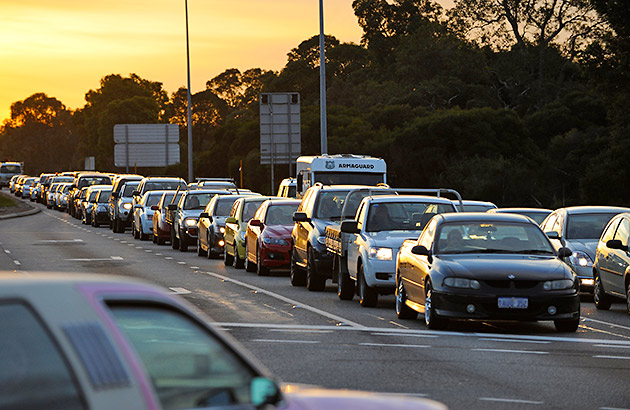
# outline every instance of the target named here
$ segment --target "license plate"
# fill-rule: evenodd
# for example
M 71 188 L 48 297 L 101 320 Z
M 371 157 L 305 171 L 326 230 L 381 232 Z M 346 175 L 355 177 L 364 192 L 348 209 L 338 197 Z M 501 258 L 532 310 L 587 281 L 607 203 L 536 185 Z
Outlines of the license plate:
M 528 298 L 512 297 L 498 297 L 498 307 L 502 309 L 528 309 Z

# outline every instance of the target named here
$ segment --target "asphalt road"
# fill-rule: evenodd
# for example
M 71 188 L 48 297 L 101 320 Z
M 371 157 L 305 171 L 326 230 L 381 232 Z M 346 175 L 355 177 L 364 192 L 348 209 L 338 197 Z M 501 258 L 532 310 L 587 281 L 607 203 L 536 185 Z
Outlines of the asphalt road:
M 630 409 L 630 319 L 623 304 L 615 304 L 610 311 L 597 311 L 591 302 L 582 303 L 582 320 L 578 333 L 557 333 L 552 323 L 520 323 L 502 322 L 482 323 L 460 322 L 451 324 L 447 331 L 428 331 L 421 320 L 401 321 L 395 317 L 393 296 L 381 297 L 377 308 L 361 308 L 357 301 L 340 301 L 332 284 L 323 292 L 316 293 L 291 286 L 286 271 L 265 277 L 224 266 L 222 261 L 198 257 L 193 249 L 185 253 L 145 241 L 134 240 L 128 231 L 124 234 L 115 234 L 105 227 L 97 228 L 83 225 L 68 215 L 37 205 L 43 212 L 30 216 L 0 221 L 0 270 L 23 272 L 26 276 L 45 271 L 104 273 L 138 277 L 164 286 L 181 295 L 209 315 L 251 351 L 283 381 L 427 397 L 444 403 L 454 409 Z

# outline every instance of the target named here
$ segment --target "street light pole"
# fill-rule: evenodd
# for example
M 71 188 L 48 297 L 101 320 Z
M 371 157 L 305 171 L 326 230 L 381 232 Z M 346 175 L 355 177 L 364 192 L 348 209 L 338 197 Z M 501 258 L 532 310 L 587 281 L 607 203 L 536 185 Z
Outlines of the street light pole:
M 323 4 L 323 0 L 319 0 L 319 16 L 320 32 L 319 36 L 320 66 L 320 126 L 321 148 L 321 154 L 327 154 L 327 128 L 326 105 L 326 90 L 325 67 L 325 46 L 324 27 Z
M 185 0 L 186 29 L 186 42 L 187 64 L 187 120 L 188 142 L 188 181 L 193 183 L 193 148 L 192 133 L 191 98 L 190 66 L 189 38 L 188 23 L 188 13 L 187 0 Z

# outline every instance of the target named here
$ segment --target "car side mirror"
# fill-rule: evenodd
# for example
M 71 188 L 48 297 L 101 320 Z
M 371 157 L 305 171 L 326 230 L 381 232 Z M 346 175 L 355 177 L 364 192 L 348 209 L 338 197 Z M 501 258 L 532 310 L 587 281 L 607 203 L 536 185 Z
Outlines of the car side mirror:
M 111 198 L 115 199 L 119 198 L 119 194 L 114 192 L 112 192 L 110 196 L 111 196 Z
M 257 409 L 262 408 L 267 405 L 276 405 L 281 399 L 281 395 L 280 390 L 276 384 L 272 380 L 262 377 L 256 377 L 251 382 L 250 388 L 251 400 L 252 405 Z
M 227 218 L 226 218 L 225 222 L 226 224 L 230 223 L 233 224 L 237 223 L 237 219 L 234 217 L 229 217 Z
M 566 247 L 563 247 L 558 250 L 558 256 L 561 258 L 565 258 L 571 256 L 572 252 L 573 254 L 572 250 Z
M 360 233 L 360 231 L 358 227 L 358 222 L 353 220 L 346 220 L 341 222 L 340 229 L 342 233 L 356 234 Z
M 159 210 L 159 207 L 157 205 L 153 205 L 152 207 L 151 205 L 151 210 L 155 211 Z
M 550 232 L 545 232 L 546 235 L 549 239 L 560 240 L 560 236 L 558 232 L 554 231 L 548 231 Z
M 310 218 L 308 218 L 307 214 L 303 212 L 295 212 L 293 215 L 293 221 L 298 222 L 310 222 Z
M 413 247 L 412 246 L 411 252 L 412 254 L 424 256 L 430 256 L 430 252 L 425 246 L 421 245 L 417 245 Z
M 611 249 L 614 249 L 627 251 L 628 249 L 628 247 L 623 245 L 621 241 L 617 239 L 613 239 L 606 242 L 606 246 Z
M 135 190 L 132 192 L 132 196 L 138 196 L 140 195 L 140 191 L 139 190 Z
M 262 221 L 261 221 L 257 219 L 253 219 L 249 221 L 249 224 L 252 226 L 261 227 L 263 225 Z
M 209 214 L 206 212 L 202 212 L 199 216 L 199 218 L 209 218 Z
M 177 205 L 175 204 L 169 204 L 167 208 L 169 210 L 173 211 L 177 209 Z

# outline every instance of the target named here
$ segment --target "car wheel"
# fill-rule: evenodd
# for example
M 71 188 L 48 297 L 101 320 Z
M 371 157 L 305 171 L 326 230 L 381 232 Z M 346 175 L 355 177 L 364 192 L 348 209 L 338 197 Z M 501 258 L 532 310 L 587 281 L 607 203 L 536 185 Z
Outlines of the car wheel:
M 418 312 L 412 309 L 406 305 L 407 297 L 403 282 L 398 275 L 395 297 L 395 306 L 397 318 L 403 320 L 413 320 L 417 318 Z
M 224 265 L 226 266 L 230 266 L 234 263 L 233 262 L 234 257 L 228 253 L 227 248 L 227 243 L 224 250 Z
M 200 237 L 198 237 L 197 242 L 197 255 L 201 257 L 206 256 L 207 253 L 203 250 L 201 243 Z
M 212 251 L 213 246 L 213 242 L 210 240 L 210 236 L 208 232 L 207 237 L 207 252 L 206 254 L 208 259 L 213 259 L 217 257 L 217 254 Z
M 245 270 L 248 272 L 252 272 L 250 273 L 256 272 L 256 266 L 249 258 L 249 251 L 248 246 L 246 243 L 245 250 L 245 258 L 244 262 Z
M 149 237 L 149 234 L 145 234 L 142 229 L 142 224 L 140 227 L 139 234 L 140 240 L 147 241 Z
M 555 320 L 554 323 L 556 330 L 560 332 L 576 332 L 579 326 L 580 319 L 579 315 L 578 317 L 574 319 L 562 320 Z
M 100 223 L 97 220 L 97 219 L 93 217 L 92 219 L 93 221 L 92 226 L 96 227 L 100 227 Z
M 307 257 L 306 286 L 309 291 L 324 291 L 326 279 L 318 274 L 315 264 L 314 252 L 310 246 L 307 251 Z
M 447 323 L 447 319 L 442 318 L 437 315 L 434 308 L 432 299 L 433 293 L 431 283 L 427 282 L 425 289 L 425 323 L 428 329 L 437 330 L 445 328 Z
M 601 279 L 599 273 L 595 272 L 593 295 L 593 299 L 595 306 L 598 310 L 608 310 L 611 305 L 611 300 L 609 296 L 605 293 Z
M 158 232 L 156 236 L 156 243 L 159 245 L 164 245 L 166 241 L 165 239 L 160 236 L 160 234 L 159 227 L 157 232 Z
M 179 250 L 182 252 L 187 252 L 188 248 L 188 244 L 186 239 L 184 235 L 180 229 L 179 236 Z
M 179 245 L 178 239 L 177 239 L 174 228 L 171 225 L 170 230 L 170 235 L 171 241 L 170 239 L 172 249 L 178 249 Z
M 306 286 L 306 276 L 304 270 L 299 267 L 296 262 L 296 256 L 293 250 L 291 254 L 290 269 L 290 282 L 292 286 Z
M 234 251 L 233 264 L 232 264 L 234 268 L 239 269 L 243 269 L 244 267 L 244 260 L 240 258 L 238 251 L 237 243 L 235 241 L 233 249 Z
M 348 272 L 342 271 L 341 266 L 341 258 L 337 256 L 335 259 L 335 268 L 337 275 L 337 290 L 338 296 L 340 300 L 352 300 L 354 296 L 355 290 L 355 282 L 349 276 Z
M 262 265 L 262 257 L 261 259 L 259 250 L 257 250 L 256 255 L 256 272 L 258 276 L 268 276 L 270 271 L 271 270 L 267 267 Z
M 132 233 L 134 238 L 135 239 L 139 240 L 140 238 L 140 233 L 138 229 L 136 229 L 135 223 L 135 221 L 132 229 Z
M 157 236 L 154 232 L 151 236 L 152 236 L 152 242 L 155 244 L 157 244 Z
M 362 264 L 359 269 L 358 275 L 359 283 L 359 291 L 360 305 L 363 307 L 376 307 L 378 300 L 378 295 L 377 291 L 373 288 L 369 287 L 365 279 L 364 270 Z

